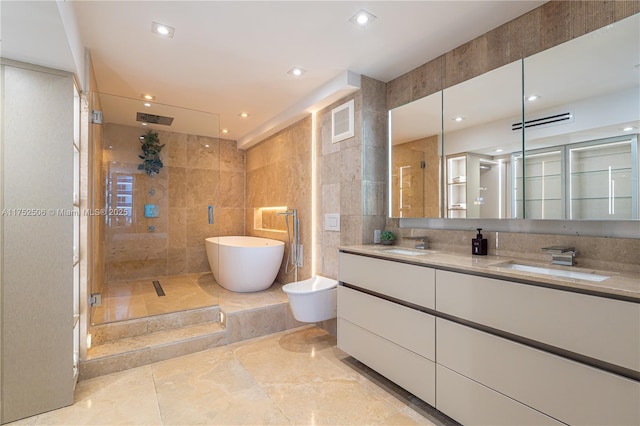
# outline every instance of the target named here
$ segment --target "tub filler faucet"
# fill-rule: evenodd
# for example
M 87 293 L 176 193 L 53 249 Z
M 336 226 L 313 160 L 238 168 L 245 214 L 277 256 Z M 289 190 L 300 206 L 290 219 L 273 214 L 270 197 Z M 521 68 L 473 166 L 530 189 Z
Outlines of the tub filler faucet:
M 542 248 L 542 250 L 546 252 L 551 254 L 552 260 L 552 264 L 572 266 L 574 265 L 574 259 L 576 252 L 574 247 L 552 246 Z

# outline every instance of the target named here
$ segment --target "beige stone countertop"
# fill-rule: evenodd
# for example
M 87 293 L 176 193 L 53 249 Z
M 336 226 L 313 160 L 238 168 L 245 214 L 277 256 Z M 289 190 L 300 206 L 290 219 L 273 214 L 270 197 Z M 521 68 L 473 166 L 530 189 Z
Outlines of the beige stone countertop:
M 341 246 L 340 251 L 371 256 L 408 263 L 497 278 L 507 278 L 521 282 L 609 297 L 633 302 L 640 303 L 640 278 L 637 274 L 581 268 L 577 266 L 564 266 L 533 262 L 526 259 L 502 256 L 476 256 L 469 254 L 429 250 L 414 249 L 396 246 L 375 245 Z M 543 268 L 609 276 L 610 277 L 600 282 L 595 281 L 508 269 L 499 265 L 513 263 Z M 422 253 L 417 255 L 393 253 L 388 250 L 396 250 Z

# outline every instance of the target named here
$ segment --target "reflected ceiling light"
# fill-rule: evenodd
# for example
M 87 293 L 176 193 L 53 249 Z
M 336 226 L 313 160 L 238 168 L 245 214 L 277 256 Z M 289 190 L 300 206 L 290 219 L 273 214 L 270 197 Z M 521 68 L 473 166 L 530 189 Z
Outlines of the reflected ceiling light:
M 622 129 L 623 131 L 628 132 L 632 131 L 635 128 L 633 127 L 626 127 Z
M 454 118 L 453 121 L 460 122 L 464 120 L 465 118 L 466 117 L 458 116 Z
M 242 112 L 238 115 L 242 118 L 247 118 L 251 115 L 245 112 Z
M 526 100 L 529 102 L 533 102 L 540 99 L 540 96 L 535 94 L 527 97 Z
M 225 128 L 226 129 L 223 129 L 221 130 L 223 134 L 225 134 L 229 133 L 229 130 Z
M 211 146 L 209 144 L 205 144 L 204 146 L 205 148 L 209 148 Z
M 303 69 L 298 67 L 292 67 L 287 73 L 296 77 L 298 77 L 305 73 L 307 71 Z
M 155 96 L 148 94 L 142 94 L 141 97 L 146 100 L 155 100 Z
M 175 30 L 173 27 L 156 22 L 152 22 L 152 32 L 159 35 L 170 38 L 173 38 Z
M 378 17 L 365 10 L 361 10 L 358 12 L 349 19 L 349 21 L 358 26 L 363 27 L 370 23 Z
M 151 107 L 151 103 L 145 102 L 143 105 L 146 107 Z
M 146 126 L 149 124 L 145 122 L 142 122 L 141 124 L 142 126 Z
M 496 149 L 496 151 L 494 152 L 498 153 L 503 152 L 503 149 Z

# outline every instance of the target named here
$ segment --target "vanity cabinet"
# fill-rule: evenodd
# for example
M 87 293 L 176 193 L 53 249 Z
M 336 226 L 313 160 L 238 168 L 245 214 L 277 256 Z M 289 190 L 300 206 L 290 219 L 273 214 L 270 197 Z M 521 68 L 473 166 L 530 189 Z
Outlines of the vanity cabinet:
M 512 426 L 516 424 L 521 426 L 528 425 L 534 426 L 551 425 L 561 425 L 562 423 L 492 389 L 437 363 L 436 367 L 437 397 L 436 408 L 464 425 L 474 425 Z
M 596 359 L 625 368 L 640 372 L 640 304 L 514 282 L 447 271 L 437 270 L 436 274 L 437 284 L 437 311 L 479 324 Z
M 532 284 L 464 273 L 342 252 L 339 257 L 338 320 L 338 347 L 463 424 L 597 424 L 640 425 L 640 304 L 632 302 Z
M 635 381 L 559 356 L 440 318 L 438 318 L 436 328 L 437 361 L 439 365 L 505 396 L 567 424 L 616 425 L 637 425 L 640 421 L 638 406 L 640 399 L 640 384 Z M 462 394 L 467 386 L 449 384 L 450 389 L 447 395 L 438 392 L 442 384 L 438 381 L 436 409 L 441 409 L 466 403 L 457 397 L 458 391 Z M 457 417 L 455 412 L 446 413 L 465 424 L 464 419 Z M 520 424 L 520 417 L 512 417 L 511 424 Z M 498 413 L 497 407 L 492 407 L 499 419 L 504 413 Z M 465 423 L 479 423 L 476 419 Z
M 430 404 L 435 406 L 435 317 L 418 309 L 434 306 L 435 289 L 434 285 L 435 271 L 428 268 L 340 253 L 340 277 L 343 284 L 338 289 L 338 347 Z M 408 302 L 412 307 L 397 303 L 393 299 Z

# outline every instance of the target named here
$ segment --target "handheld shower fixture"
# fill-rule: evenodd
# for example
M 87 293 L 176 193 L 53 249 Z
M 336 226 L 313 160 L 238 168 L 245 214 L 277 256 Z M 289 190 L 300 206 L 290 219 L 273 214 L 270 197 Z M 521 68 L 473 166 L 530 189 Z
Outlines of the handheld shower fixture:
M 294 281 L 297 281 L 297 268 L 300 264 L 299 259 L 300 238 L 299 231 L 299 220 L 297 216 L 297 209 L 293 209 L 290 211 L 280 212 L 276 215 L 285 215 L 289 248 L 285 268 L 285 273 L 288 274 L 292 271 L 288 268 L 293 265 L 294 275 Z M 291 233 L 289 222 L 289 216 L 293 217 L 292 221 L 293 225 L 293 236 Z

